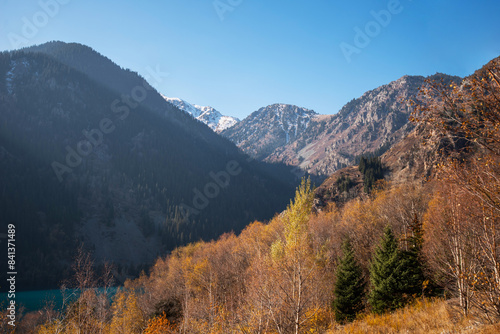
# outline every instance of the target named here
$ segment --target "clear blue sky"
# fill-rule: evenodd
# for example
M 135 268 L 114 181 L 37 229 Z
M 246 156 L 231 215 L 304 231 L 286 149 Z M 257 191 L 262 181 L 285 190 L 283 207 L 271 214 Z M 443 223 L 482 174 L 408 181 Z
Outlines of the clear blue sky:
M 369 90 L 405 75 L 428 75 L 440 72 L 462 76 L 470 74 L 491 59 L 500 55 L 500 0 L 399 0 L 399 6 L 387 0 L 340 1 L 336 0 L 188 0 L 130 1 L 60 0 L 58 7 L 50 6 L 46 15 L 40 3 L 53 3 L 57 0 L 0 0 L 0 50 L 14 50 L 19 44 L 12 41 L 12 36 L 21 36 L 25 45 L 39 44 L 52 40 L 85 43 L 122 66 L 146 75 L 148 66 L 170 73 L 161 83 L 151 83 L 163 94 L 184 99 L 192 103 L 212 106 L 224 113 L 242 118 L 261 107 L 274 103 L 289 103 L 312 109 L 323 114 L 335 114 L 345 103 Z M 357 53 L 351 54 L 349 63 L 340 48 L 342 42 L 355 47 L 356 26 L 361 30 L 370 29 L 369 44 L 359 39 Z M 390 20 L 377 25 L 371 11 L 379 12 L 390 7 L 393 11 Z M 22 34 L 26 20 L 39 26 L 38 31 Z M 223 6 L 218 14 L 213 3 Z

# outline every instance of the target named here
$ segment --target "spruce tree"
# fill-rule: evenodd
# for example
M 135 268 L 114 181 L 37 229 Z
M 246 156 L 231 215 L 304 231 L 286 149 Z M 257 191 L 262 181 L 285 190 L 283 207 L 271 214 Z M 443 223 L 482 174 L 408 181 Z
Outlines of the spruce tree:
M 398 274 L 400 263 L 400 258 L 398 248 L 398 244 L 389 225 L 385 230 L 384 235 L 379 246 L 376 250 L 372 260 L 370 271 L 370 280 L 372 287 L 369 296 L 369 302 L 374 312 L 379 314 L 388 311 L 394 310 L 401 306 L 400 293 L 400 284 Z
M 400 268 L 398 274 L 400 281 L 400 290 L 402 301 L 405 303 L 409 301 L 412 297 L 421 295 L 425 279 L 421 254 L 423 241 L 423 234 L 422 225 L 416 214 L 410 226 L 410 236 L 405 240 L 406 244 L 406 250 L 400 252 Z
M 334 296 L 333 307 L 335 314 L 336 320 L 341 323 L 349 322 L 354 320 L 356 316 L 364 307 L 363 302 L 365 287 L 361 269 L 354 256 L 354 251 L 348 238 L 343 242 L 342 250 L 343 254 L 337 269 L 337 278 L 334 289 Z

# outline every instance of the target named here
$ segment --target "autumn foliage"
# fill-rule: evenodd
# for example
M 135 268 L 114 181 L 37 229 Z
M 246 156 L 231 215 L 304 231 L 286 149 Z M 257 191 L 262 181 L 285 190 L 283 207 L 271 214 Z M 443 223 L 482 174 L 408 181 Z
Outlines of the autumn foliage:
M 167 318 L 165 314 L 160 315 L 153 318 L 148 322 L 148 325 L 144 331 L 144 334 L 165 334 L 176 333 L 177 331 L 176 326 L 171 323 Z
M 495 321 L 500 315 L 500 250 L 499 246 L 500 208 L 500 59 L 497 58 L 458 85 L 445 86 L 441 83 L 431 83 L 423 89 L 417 100 L 417 108 L 414 114 L 414 120 L 447 145 L 443 145 L 443 160 L 439 169 L 440 186 L 434 194 L 426 220 L 425 227 L 429 252 L 429 261 L 443 274 L 442 281 L 459 299 L 463 313 L 467 315 L 474 310 L 480 310 L 483 317 L 490 321 Z M 453 284 L 445 284 L 446 280 Z
M 459 85 L 450 87 L 441 83 L 429 83 L 413 101 L 417 105 L 412 119 L 426 130 L 424 140 L 438 140 L 441 158 L 436 180 L 396 185 L 387 184 L 371 191 L 364 199 L 351 200 L 338 209 L 335 204 L 320 212 L 312 211 L 314 192 L 309 181 L 303 180 L 286 211 L 277 215 L 268 223 L 252 222 L 237 236 L 231 232 L 214 241 L 193 243 L 175 250 L 165 257 L 159 258 L 147 274 L 125 284 L 108 305 L 107 300 L 86 288 L 86 280 L 91 278 L 87 261 L 80 264 L 81 273 L 77 275 L 84 293 L 62 313 L 38 327 L 38 333 L 275 333 L 300 333 L 369 332 L 378 333 L 459 331 L 470 326 L 479 333 L 478 324 L 497 323 L 500 317 L 500 109 L 499 60 L 495 60 Z M 429 300 L 430 296 L 441 298 Z

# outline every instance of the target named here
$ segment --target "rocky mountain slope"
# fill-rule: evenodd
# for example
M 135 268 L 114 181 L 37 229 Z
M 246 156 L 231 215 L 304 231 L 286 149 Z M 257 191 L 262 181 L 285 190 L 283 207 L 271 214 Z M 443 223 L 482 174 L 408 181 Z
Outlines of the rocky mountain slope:
M 181 99 L 177 98 L 173 98 L 167 97 L 162 95 L 166 101 L 174 105 L 181 110 L 182 110 L 189 114 L 198 120 L 209 126 L 213 130 L 218 133 L 219 133 L 237 124 L 240 120 L 237 118 L 230 116 L 225 116 L 215 109 L 209 106 L 200 106 L 189 103 Z
M 480 105 L 485 111 L 481 110 L 475 115 L 482 115 L 476 119 L 472 113 L 462 114 L 447 110 L 453 120 L 446 124 L 446 131 L 440 131 L 435 123 L 417 122 L 418 126 L 402 140 L 396 144 L 380 158 L 387 170 L 386 179 L 396 184 L 409 182 L 417 180 L 425 181 L 433 179 L 440 174 L 439 165 L 453 159 L 457 161 L 468 161 L 476 158 L 481 161 L 486 150 L 474 140 L 467 138 L 471 133 L 479 137 L 484 136 L 488 138 L 485 143 L 496 142 L 485 134 L 492 136 L 490 130 L 498 124 L 498 118 L 491 108 L 498 108 L 495 104 L 485 104 L 486 96 L 495 96 L 491 93 L 485 93 L 480 89 L 478 94 L 471 86 L 477 88 L 477 82 L 487 82 L 486 78 L 493 78 L 493 73 L 497 73 L 500 66 L 500 56 L 492 60 L 469 76 L 462 79 L 455 78 L 454 86 L 445 81 L 441 85 L 440 89 L 449 90 L 449 94 L 457 105 L 452 106 L 456 110 L 462 110 L 462 108 L 469 108 L 475 110 L 474 104 Z M 431 97 L 427 95 L 422 97 L 420 103 L 433 110 L 437 105 L 440 109 L 442 104 L 441 90 Z M 477 132 L 470 131 L 467 123 L 475 124 Z M 469 100 L 460 95 L 473 95 Z M 458 98 L 456 92 L 452 86 L 458 87 Z M 420 119 L 421 115 L 416 115 L 416 119 Z M 498 81 L 493 80 L 498 86 Z M 494 89 L 490 85 L 488 89 Z
M 398 185 L 412 183 L 433 184 L 428 182 L 442 176 L 439 166 L 444 163 L 449 162 L 451 158 L 456 161 L 481 160 L 485 152 L 483 148 L 466 138 L 465 133 L 462 129 L 460 120 L 453 125 L 449 125 L 450 130 L 443 133 L 438 132 L 432 124 L 419 123 L 403 138 L 390 147 L 379 159 L 383 172 L 383 178 L 379 181 L 386 185 Z M 364 181 L 363 174 L 358 166 L 353 165 L 339 170 L 331 175 L 316 189 L 315 200 L 315 210 L 323 210 L 330 203 L 335 203 L 338 207 L 350 200 L 368 196 L 363 186 Z M 444 77 L 442 88 L 451 90 L 451 84 L 445 80 L 453 80 L 456 85 L 462 89 L 470 82 L 474 76 L 481 77 L 491 75 L 491 68 L 498 68 L 500 61 L 500 57 L 494 59 L 470 76 L 463 79 L 455 77 Z M 441 105 L 440 94 L 436 100 L 422 100 L 431 105 Z
M 292 131 L 283 129 L 279 122 L 270 121 L 270 116 L 262 111 L 273 110 L 272 106 L 257 111 L 232 128 L 221 133 L 237 144 L 243 151 L 257 158 L 270 162 L 282 162 L 290 165 L 299 166 L 310 174 L 329 175 L 342 168 L 353 164 L 356 158 L 364 154 L 381 154 L 403 138 L 412 130 L 412 125 L 407 122 L 412 109 L 404 101 L 418 92 L 418 88 L 423 84 L 426 78 L 421 76 L 405 76 L 397 80 L 367 92 L 360 97 L 349 102 L 336 115 L 320 115 L 310 112 L 298 128 L 292 127 Z M 455 81 L 460 79 L 439 73 L 429 78 L 435 80 Z M 295 107 L 287 116 L 292 119 L 301 118 L 303 113 L 299 107 Z M 295 116 L 293 111 L 299 111 Z
M 292 144 L 302 137 L 312 119 L 318 115 L 314 111 L 292 105 L 284 104 L 273 104 L 254 112 L 239 123 L 232 127 L 220 133 L 231 140 L 246 153 L 259 160 L 267 160 L 271 154 L 282 148 Z

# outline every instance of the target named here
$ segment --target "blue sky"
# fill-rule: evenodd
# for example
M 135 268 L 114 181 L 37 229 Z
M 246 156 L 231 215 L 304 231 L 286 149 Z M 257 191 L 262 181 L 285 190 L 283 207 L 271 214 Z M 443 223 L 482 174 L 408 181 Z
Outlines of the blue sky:
M 160 1 L 28 0 L 0 0 L 0 51 L 55 40 L 86 44 L 122 66 L 146 75 L 149 69 L 157 68 L 170 74 L 160 82 L 151 82 L 163 94 L 184 99 L 192 103 L 211 106 L 226 114 L 242 118 L 261 107 L 274 103 L 289 103 L 312 109 L 322 114 L 335 114 L 345 103 L 369 90 L 405 75 L 429 75 L 439 72 L 462 76 L 470 74 L 500 53 L 500 1 L 496 0 L 375 0 L 342 1 L 336 0 L 164 0 Z M 24 26 L 31 24 L 37 29 L 31 31 Z M 341 48 L 348 51 L 347 58 Z

